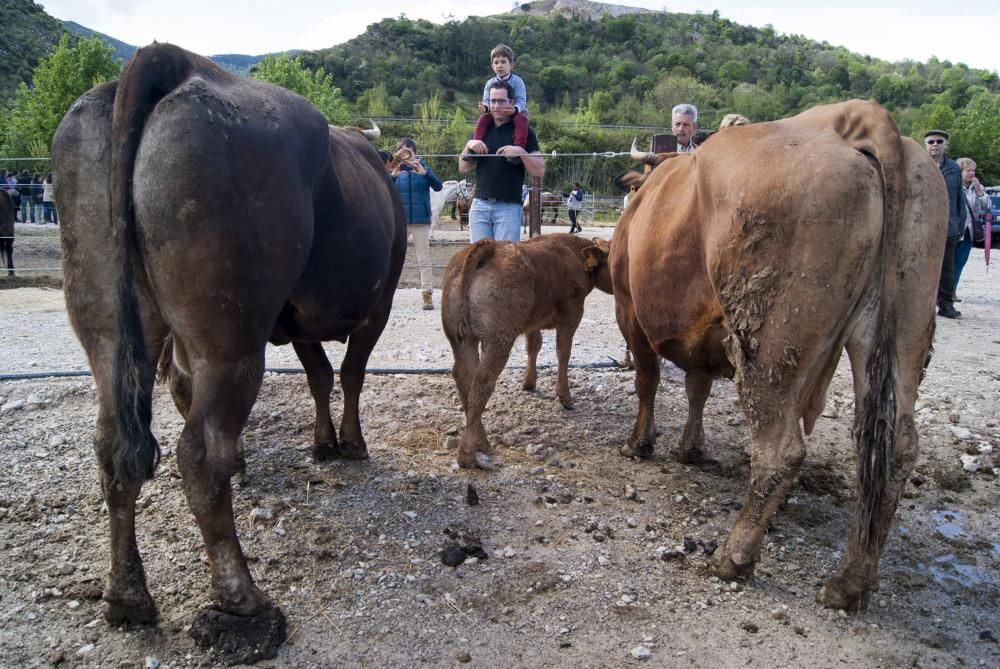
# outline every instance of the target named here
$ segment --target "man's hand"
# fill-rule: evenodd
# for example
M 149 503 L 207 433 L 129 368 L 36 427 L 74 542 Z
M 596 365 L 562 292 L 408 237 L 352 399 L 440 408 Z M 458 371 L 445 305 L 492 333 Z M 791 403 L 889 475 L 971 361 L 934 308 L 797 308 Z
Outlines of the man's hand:
M 483 141 L 474 139 L 468 141 L 463 150 L 462 153 L 469 153 L 484 154 L 488 153 L 488 147 Z
M 524 148 L 516 145 L 507 145 L 499 148 L 497 151 L 497 155 L 502 155 L 509 157 L 528 155 Z

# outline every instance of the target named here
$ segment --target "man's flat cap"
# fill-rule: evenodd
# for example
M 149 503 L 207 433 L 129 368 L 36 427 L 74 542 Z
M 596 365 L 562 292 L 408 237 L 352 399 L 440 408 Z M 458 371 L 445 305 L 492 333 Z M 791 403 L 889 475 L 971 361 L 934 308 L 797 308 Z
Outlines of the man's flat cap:
M 935 135 L 942 136 L 946 140 L 950 139 L 948 133 L 944 131 L 936 129 L 926 131 L 924 138 Z

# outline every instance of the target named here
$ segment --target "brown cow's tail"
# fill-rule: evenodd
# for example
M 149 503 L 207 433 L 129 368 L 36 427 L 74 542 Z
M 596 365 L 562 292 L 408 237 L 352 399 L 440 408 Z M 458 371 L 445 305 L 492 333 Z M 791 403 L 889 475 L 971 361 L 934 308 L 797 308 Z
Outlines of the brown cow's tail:
M 179 85 L 190 73 L 192 65 L 189 55 L 177 47 L 155 44 L 138 51 L 125 68 L 118 84 L 112 127 L 112 154 L 110 179 L 111 213 L 118 265 L 120 269 L 117 291 L 117 338 L 115 352 L 115 414 L 119 442 L 114 458 L 115 478 L 127 485 L 137 485 L 152 477 L 160 456 L 159 446 L 151 431 L 153 368 L 145 343 L 135 281 L 144 274 L 133 209 L 132 180 L 136 156 L 146 120 L 158 101 Z
M 469 327 L 471 323 L 470 310 L 469 288 L 472 277 L 480 268 L 494 256 L 496 248 L 495 240 L 489 239 L 484 239 L 476 242 L 470 246 L 464 258 L 460 269 L 456 288 L 460 297 L 460 300 L 450 300 L 450 304 L 461 304 L 462 313 L 458 314 L 452 314 L 458 324 L 455 331 L 459 340 L 465 339 Z
M 890 477 L 896 436 L 895 429 L 897 406 L 896 386 L 897 366 L 895 306 L 898 278 L 895 266 L 899 250 L 899 232 L 904 224 L 902 219 L 908 194 L 904 148 L 897 126 L 886 111 L 874 103 L 854 102 L 850 104 L 837 130 L 850 144 L 873 160 L 879 168 L 883 189 L 883 213 L 880 263 L 878 268 L 881 293 L 875 345 L 866 367 L 867 392 L 860 404 L 861 412 L 856 422 L 855 441 L 858 458 L 858 508 L 856 532 L 861 545 L 867 547 L 877 546 L 884 534 L 883 509 Z

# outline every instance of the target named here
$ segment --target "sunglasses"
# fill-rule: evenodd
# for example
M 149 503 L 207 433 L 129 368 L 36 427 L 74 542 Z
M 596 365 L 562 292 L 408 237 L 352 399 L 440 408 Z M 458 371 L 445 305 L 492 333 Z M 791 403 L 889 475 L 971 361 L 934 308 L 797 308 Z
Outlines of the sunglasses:
M 925 140 L 925 143 L 929 145 L 939 144 L 943 144 L 947 141 L 943 139 L 938 138 L 940 139 L 929 139 Z

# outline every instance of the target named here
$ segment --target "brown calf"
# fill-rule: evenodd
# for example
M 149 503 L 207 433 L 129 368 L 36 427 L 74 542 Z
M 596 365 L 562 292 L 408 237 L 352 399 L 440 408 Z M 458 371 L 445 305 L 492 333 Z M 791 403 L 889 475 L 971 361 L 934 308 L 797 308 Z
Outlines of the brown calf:
M 536 359 L 542 343 L 541 329 L 556 329 L 558 370 L 556 395 L 565 408 L 573 407 L 566 374 L 574 335 L 583 315 L 585 299 L 594 287 L 611 294 L 612 288 L 607 262 L 609 243 L 603 240 L 590 240 L 563 233 L 537 237 L 520 243 L 481 240 L 453 256 L 445 272 L 442 293 L 442 324 L 454 353 L 453 373 L 466 417 L 466 425 L 460 441 L 458 460 L 459 466 L 491 469 L 496 466 L 487 455 L 491 450 L 481 418 L 516 339 L 521 333 L 525 334 L 528 362 L 523 381 L 524 390 L 534 390 L 536 381 Z

